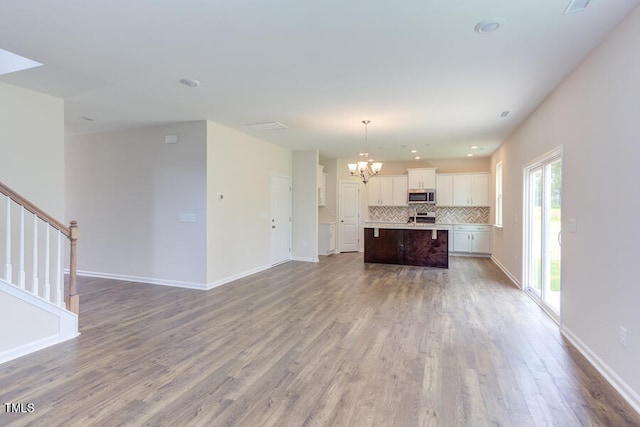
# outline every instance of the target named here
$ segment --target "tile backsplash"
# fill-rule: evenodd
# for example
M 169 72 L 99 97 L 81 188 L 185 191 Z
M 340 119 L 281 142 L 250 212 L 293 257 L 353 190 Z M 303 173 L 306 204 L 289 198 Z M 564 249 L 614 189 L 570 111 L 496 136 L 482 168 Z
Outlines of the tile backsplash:
M 468 223 L 488 224 L 490 219 L 490 207 L 435 207 L 436 217 L 436 222 L 445 224 Z M 388 206 L 369 206 L 369 221 L 392 222 L 406 222 L 411 214 L 413 214 L 413 207 Z M 434 208 L 426 205 L 417 205 L 418 212 L 425 212 Z

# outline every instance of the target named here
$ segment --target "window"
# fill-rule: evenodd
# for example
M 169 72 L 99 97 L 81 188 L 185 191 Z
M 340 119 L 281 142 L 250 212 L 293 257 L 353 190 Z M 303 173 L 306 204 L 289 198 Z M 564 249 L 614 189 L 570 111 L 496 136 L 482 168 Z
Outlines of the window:
M 495 209 L 495 225 L 500 227 L 503 225 L 502 218 L 502 182 L 502 160 L 496 164 L 495 177 L 496 175 L 496 189 L 495 196 L 496 194 Z

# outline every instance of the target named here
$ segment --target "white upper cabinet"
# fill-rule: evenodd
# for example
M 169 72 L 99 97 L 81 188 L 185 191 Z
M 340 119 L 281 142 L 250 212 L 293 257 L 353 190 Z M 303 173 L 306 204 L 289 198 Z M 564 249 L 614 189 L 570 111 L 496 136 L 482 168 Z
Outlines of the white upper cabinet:
M 490 182 L 490 174 L 478 174 L 476 175 L 472 175 L 471 186 L 472 204 L 476 206 L 490 206 L 489 188 Z
M 393 176 L 393 199 L 392 201 L 394 206 L 407 206 L 408 181 L 408 177 L 405 175 L 400 176 Z
M 368 194 L 368 206 L 406 206 L 407 188 L 407 180 L 406 176 L 378 176 L 370 179 L 366 185 Z
M 453 187 L 453 206 L 489 206 L 489 173 L 481 173 L 479 174 L 453 174 L 452 189 Z
M 453 206 L 453 176 L 449 174 L 436 174 L 436 206 Z
M 415 169 L 407 169 L 408 175 L 408 189 L 412 190 L 415 189 L 436 189 L 436 168 L 417 168 Z
M 467 206 L 471 205 L 471 175 L 454 175 L 453 178 L 453 206 Z

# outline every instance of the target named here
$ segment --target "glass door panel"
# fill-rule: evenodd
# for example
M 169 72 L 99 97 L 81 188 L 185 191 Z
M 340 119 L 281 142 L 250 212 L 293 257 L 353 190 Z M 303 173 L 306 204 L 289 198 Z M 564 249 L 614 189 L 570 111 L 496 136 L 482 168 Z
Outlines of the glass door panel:
M 525 169 L 525 226 L 524 271 L 525 289 L 551 311 L 559 316 L 560 310 L 561 282 L 561 200 L 562 178 L 562 162 L 561 153 L 557 152 Z
M 561 184 L 562 180 L 561 171 L 561 160 L 559 159 L 544 166 L 545 172 L 545 177 L 544 181 L 545 185 L 544 198 L 545 213 L 544 222 L 544 265 L 543 296 L 544 300 L 555 312 L 559 313 L 560 309 L 560 291 L 561 255 Z
M 542 208 L 542 168 L 537 168 L 529 171 L 529 219 L 528 223 L 529 257 L 529 261 L 527 289 L 539 298 L 542 297 Z

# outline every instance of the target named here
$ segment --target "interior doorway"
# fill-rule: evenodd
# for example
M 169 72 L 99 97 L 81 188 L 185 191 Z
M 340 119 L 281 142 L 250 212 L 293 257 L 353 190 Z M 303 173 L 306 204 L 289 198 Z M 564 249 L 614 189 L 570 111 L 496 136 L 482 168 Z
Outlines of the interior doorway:
M 525 167 L 524 172 L 525 193 L 524 256 L 524 289 L 542 304 L 553 315 L 559 318 L 560 314 L 562 285 L 561 280 L 561 242 L 562 234 L 561 229 L 562 207 L 562 148 L 558 148 Z

